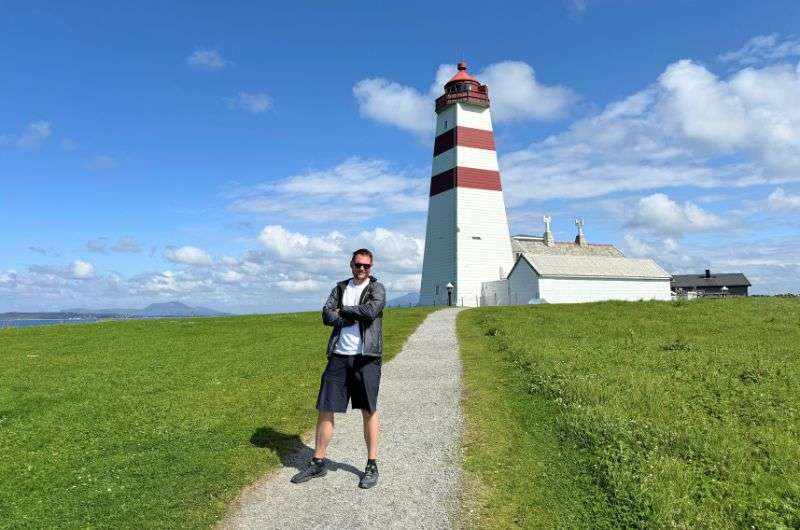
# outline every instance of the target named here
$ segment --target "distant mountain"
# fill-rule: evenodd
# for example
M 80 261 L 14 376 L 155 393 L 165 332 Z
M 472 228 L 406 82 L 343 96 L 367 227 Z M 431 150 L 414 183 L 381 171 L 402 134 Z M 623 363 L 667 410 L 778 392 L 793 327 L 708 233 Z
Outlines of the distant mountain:
M 419 301 L 419 292 L 413 292 L 388 301 L 387 303 L 387 307 L 401 307 L 416 306 Z
M 139 312 L 141 316 L 222 316 L 228 314 L 211 309 L 200 307 L 192 307 L 177 301 L 163 303 L 154 303 L 149 305 Z
M 120 317 L 181 317 L 204 316 L 223 316 L 229 314 L 204 307 L 193 307 L 177 301 L 163 303 L 153 303 L 142 309 L 116 308 L 92 309 L 78 308 L 64 309 L 63 313 L 75 313 L 86 315 L 109 317 L 119 316 Z

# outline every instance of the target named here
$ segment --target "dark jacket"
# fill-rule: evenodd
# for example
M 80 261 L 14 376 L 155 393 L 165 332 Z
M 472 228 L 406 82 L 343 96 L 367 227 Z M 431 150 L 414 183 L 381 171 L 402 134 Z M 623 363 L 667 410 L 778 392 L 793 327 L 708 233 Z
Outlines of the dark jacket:
M 340 335 L 342 327 L 349 326 L 358 321 L 363 347 L 363 355 L 382 357 L 382 330 L 381 325 L 385 300 L 385 288 L 376 278 L 369 276 L 369 283 L 362 292 L 358 305 L 352 306 L 342 306 L 344 291 L 350 279 L 338 282 L 331 292 L 322 310 L 323 324 L 334 327 L 328 342 L 327 353 L 328 357 L 333 353 Z M 334 310 L 339 309 L 338 317 Z

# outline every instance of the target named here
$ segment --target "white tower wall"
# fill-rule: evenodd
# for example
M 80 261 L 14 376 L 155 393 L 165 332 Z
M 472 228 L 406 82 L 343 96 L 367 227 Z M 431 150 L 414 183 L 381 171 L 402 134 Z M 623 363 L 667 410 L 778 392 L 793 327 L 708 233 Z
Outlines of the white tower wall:
M 457 241 L 457 297 L 454 302 L 468 306 L 479 305 L 482 282 L 504 279 L 510 271 L 513 264 L 509 233 L 502 191 L 487 190 L 457 187 L 458 234 Z
M 446 286 L 448 282 L 455 283 L 456 273 L 456 190 L 452 189 L 430 197 L 427 224 L 423 265 L 423 270 L 419 306 L 447 305 L 447 291 Z

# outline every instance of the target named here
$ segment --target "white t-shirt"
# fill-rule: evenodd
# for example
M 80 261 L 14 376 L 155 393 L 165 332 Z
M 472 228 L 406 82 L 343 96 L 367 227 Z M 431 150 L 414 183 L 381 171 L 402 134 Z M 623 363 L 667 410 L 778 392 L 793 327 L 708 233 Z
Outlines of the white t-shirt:
M 354 325 L 342 328 L 337 344 L 334 350 L 335 353 L 346 355 L 355 355 L 363 352 L 363 347 L 360 334 L 360 329 L 357 320 Z M 359 305 L 360 298 L 363 291 L 370 282 L 368 278 L 359 285 L 355 284 L 354 280 L 350 279 L 344 291 L 342 306 L 348 306 Z

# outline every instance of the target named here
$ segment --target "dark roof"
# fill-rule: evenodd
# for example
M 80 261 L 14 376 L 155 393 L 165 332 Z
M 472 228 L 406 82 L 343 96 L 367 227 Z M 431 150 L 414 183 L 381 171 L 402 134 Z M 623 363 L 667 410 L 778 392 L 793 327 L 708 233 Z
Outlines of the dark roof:
M 691 288 L 720 287 L 725 286 L 729 287 L 738 286 L 751 286 L 749 280 L 741 273 L 713 273 L 710 278 L 706 278 L 704 274 L 677 275 L 673 275 L 672 286 L 676 288 Z

